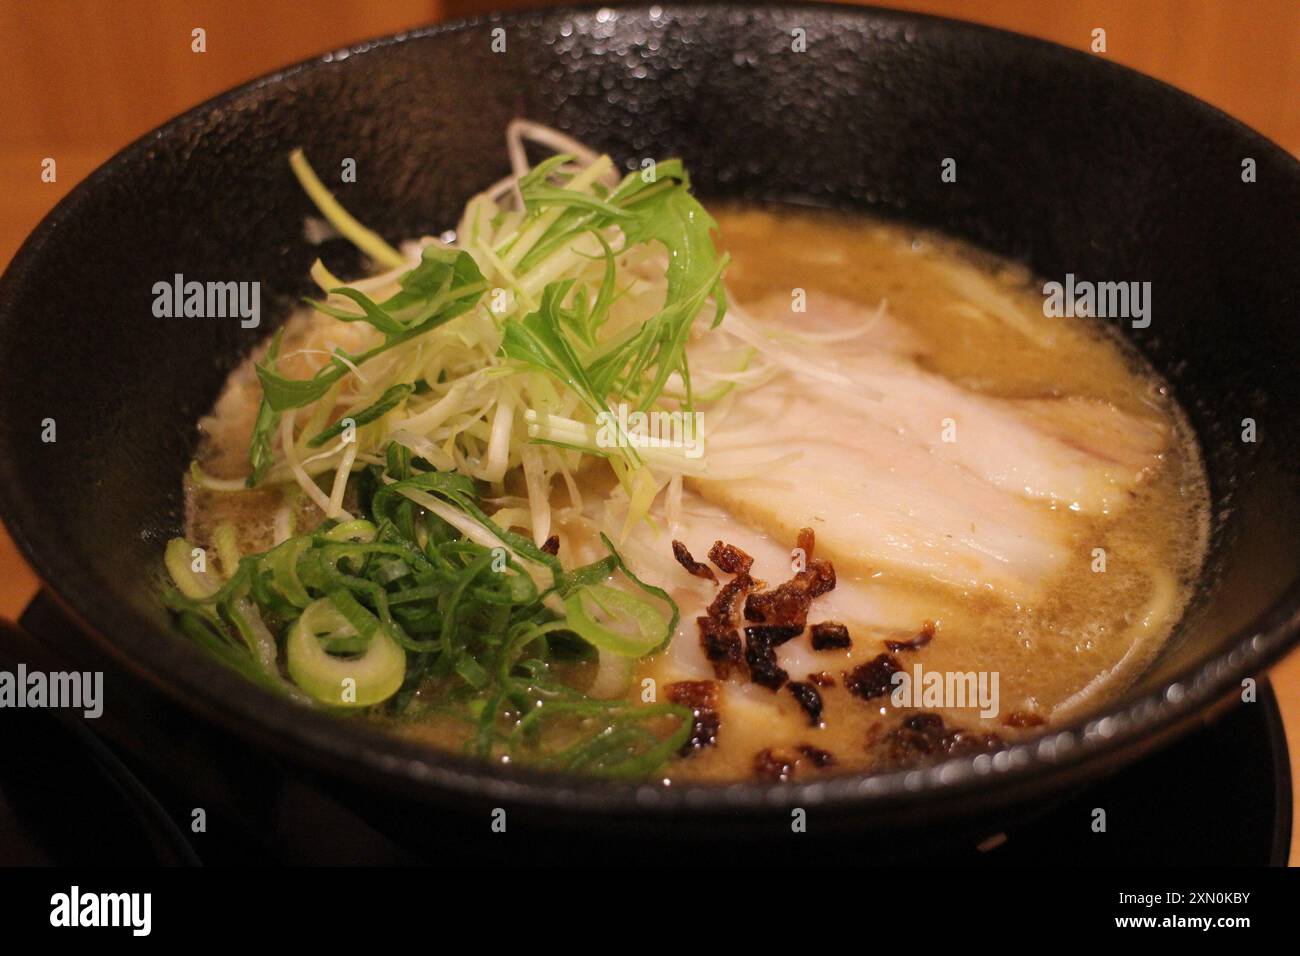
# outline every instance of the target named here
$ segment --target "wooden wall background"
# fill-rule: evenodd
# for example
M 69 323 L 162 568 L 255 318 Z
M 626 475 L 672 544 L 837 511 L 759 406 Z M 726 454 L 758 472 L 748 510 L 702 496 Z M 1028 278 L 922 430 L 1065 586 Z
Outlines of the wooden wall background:
M 294 61 L 360 40 L 439 20 L 497 9 L 544 5 L 521 0 L 0 0 L 0 267 L 7 263 L 25 236 L 64 193 L 118 149 L 175 114 L 231 86 Z M 1300 153 L 1300 0 L 882 0 L 881 5 L 958 17 L 1037 36 L 1087 50 L 1094 27 L 1107 30 L 1107 56 L 1191 92 L 1246 122 L 1294 153 Z M 36 581 L 0 527 L 0 615 L 15 617 L 36 589 Z M 1276 669 L 1273 680 L 1282 698 L 1300 794 L 1300 652 Z M 58 161 L 58 182 L 40 182 L 41 160 L 49 155 Z M 1291 862 L 1300 864 L 1300 804 L 1297 800 Z M 207 31 L 207 53 L 191 53 L 191 29 Z

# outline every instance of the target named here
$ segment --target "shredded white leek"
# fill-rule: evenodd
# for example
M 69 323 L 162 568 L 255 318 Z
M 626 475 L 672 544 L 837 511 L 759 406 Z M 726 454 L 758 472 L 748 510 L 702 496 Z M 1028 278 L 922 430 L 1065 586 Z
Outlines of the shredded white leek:
M 349 475 L 383 458 L 386 445 L 397 440 L 437 469 L 456 470 L 491 484 L 498 495 L 517 474 L 527 499 L 527 526 L 540 544 L 555 526 L 550 497 L 557 475 L 577 513 L 586 505 L 575 475 L 585 457 L 608 458 L 631 504 L 627 527 L 649 517 L 657 502 L 679 515 L 684 477 L 757 474 L 768 462 L 740 460 L 712 463 L 704 448 L 600 446 L 591 408 L 571 386 L 502 357 L 503 328 L 537 310 L 544 289 L 558 280 L 571 280 L 589 305 L 605 281 L 607 248 L 614 251 L 614 294 L 588 362 L 631 339 L 665 302 L 669 258 L 656 242 L 626 246 L 618 226 L 579 232 L 537 254 L 537 244 L 568 209 L 564 204 L 525 210 L 518 182 L 533 173 L 527 153 L 528 144 L 572 157 L 549 167 L 547 187 L 598 204 L 621 182 L 613 161 L 556 130 L 518 119 L 505 132 L 512 174 L 469 201 L 454 232 L 407 242 L 397 250 L 342 209 L 298 150 L 291 157 L 292 170 L 329 224 L 364 251 L 384 271 L 359 279 L 342 279 L 318 260 L 310 271 L 329 308 L 362 318 L 365 310 L 338 290 L 348 288 L 380 302 L 403 291 L 400 280 L 419 263 L 427 246 L 470 253 L 489 288 L 468 313 L 361 364 L 353 359 L 383 341 L 383 335 L 364 321 L 347 321 L 320 313 L 287 340 L 279 361 L 296 358 L 318 368 L 335 358 L 348 369 L 324 396 L 296 414 L 283 414 L 266 482 L 293 482 L 328 517 L 347 519 L 342 503 Z M 860 392 L 860 386 L 769 338 L 734 306 L 720 329 L 701 321 L 691 326 L 691 341 L 708 345 L 691 351 L 691 399 L 710 416 L 724 414 L 733 391 L 755 387 L 787 369 Z M 311 439 L 340 418 L 359 415 L 395 386 L 418 384 L 391 412 L 358 428 L 354 441 L 311 447 Z M 673 413 L 687 402 L 685 381 L 674 371 L 653 411 Z M 235 492 L 243 482 L 207 479 L 203 487 Z M 326 472 L 333 476 L 327 494 L 316 481 Z
M 343 208 L 320 180 L 307 162 L 301 149 L 295 149 L 290 156 L 291 167 L 303 188 L 326 219 L 343 235 L 368 254 L 377 262 L 392 267 L 404 266 L 407 260 L 377 234 L 362 225 Z

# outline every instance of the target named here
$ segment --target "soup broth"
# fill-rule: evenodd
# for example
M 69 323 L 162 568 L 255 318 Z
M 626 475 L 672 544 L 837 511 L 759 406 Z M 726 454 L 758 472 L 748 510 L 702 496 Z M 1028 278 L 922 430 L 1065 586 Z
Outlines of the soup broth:
M 512 471 L 492 487 L 483 507 L 537 542 L 554 535 L 566 569 L 602 558 L 605 530 L 638 577 L 669 592 L 681 614 L 670 644 L 632 661 L 580 655 L 551 666 L 574 686 L 624 697 L 632 707 L 670 700 L 693 710 L 691 739 L 654 775 L 667 781 L 806 780 L 982 751 L 1084 714 L 1122 692 L 1152 659 L 1175 626 L 1200 567 L 1206 539 L 1207 492 L 1195 442 L 1160 379 L 1102 321 L 1044 317 L 1042 287 L 1023 269 L 944 238 L 868 218 L 777 208 L 728 208 L 717 211 L 732 306 L 775 347 L 827 371 L 819 380 L 796 364 L 758 370 L 735 348 L 734 389 L 702 412 L 704 445 L 722 470 L 668 483 L 648 518 L 626 525 L 627 501 L 600 460 L 588 461 L 573 474 L 573 487 L 551 480 L 553 519 L 545 535 L 518 517 L 523 477 Z M 190 483 L 187 537 L 211 547 L 217 526 L 232 525 L 243 551 L 260 551 L 324 518 L 320 504 L 274 487 L 233 494 Z M 242 478 L 260 392 L 252 361 L 235 373 L 204 428 L 198 464 L 215 479 Z M 478 731 L 448 703 L 448 681 L 433 679 L 420 686 L 400 717 L 374 707 L 372 717 L 438 748 L 462 750 Z M 352 326 L 306 313 L 291 320 L 281 351 L 347 346 Z M 757 621 L 741 608 L 788 582 L 807 626 L 794 628 L 776 611 Z M 727 630 L 741 643 L 709 642 L 710 610 L 722 589 L 748 573 Z M 745 573 L 719 549 L 730 544 L 753 560 Z M 703 320 L 692 333 L 691 351 L 711 348 Z M 835 588 L 818 594 L 817 575 L 832 567 Z M 765 464 L 726 473 L 727 456 Z M 303 354 L 301 375 L 318 368 Z

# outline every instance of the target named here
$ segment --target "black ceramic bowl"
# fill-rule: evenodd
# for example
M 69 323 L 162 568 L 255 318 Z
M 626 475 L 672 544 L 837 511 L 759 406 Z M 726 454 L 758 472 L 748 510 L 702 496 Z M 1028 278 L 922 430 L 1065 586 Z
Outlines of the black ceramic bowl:
M 1099 58 L 990 29 L 922 16 L 808 4 L 697 7 L 671 5 L 539 12 L 441 26 L 340 51 L 259 80 L 198 107 L 124 150 L 63 200 L 29 239 L 0 282 L 0 511 L 27 558 L 84 625 L 88 642 L 162 689 L 208 725 L 368 794 L 375 807 L 511 807 L 554 824 L 700 827 L 789 820 L 789 808 L 862 829 L 952 818 L 1031 800 L 1111 769 L 1199 721 L 1295 642 L 1300 618 L 1300 381 L 1300 245 L 1300 165 L 1277 147 L 1200 101 Z M 211 405 L 227 373 L 307 289 L 307 269 L 317 252 L 301 236 L 308 205 L 284 159 L 299 144 L 324 169 L 352 156 L 362 173 L 341 198 L 391 240 L 450 227 L 465 199 L 506 173 L 502 129 L 516 115 L 551 123 L 619 158 L 682 155 L 702 197 L 807 204 L 884 214 L 964 238 L 1049 276 L 1152 282 L 1152 325 L 1130 334 L 1185 406 L 1203 446 L 1213 497 L 1213 544 L 1194 604 L 1158 661 L 1123 697 L 1089 719 L 999 753 L 908 772 L 787 785 L 631 786 L 539 775 L 432 752 L 362 724 L 307 711 L 245 683 L 175 635 L 154 594 L 163 543 L 181 527 L 181 476 L 196 444 L 195 420 Z M 174 275 L 260 280 L 269 317 L 257 331 L 229 321 L 154 318 L 151 286 Z M 958 182 L 940 181 L 942 158 L 958 159 Z M 505 28 L 506 53 L 491 52 L 492 30 Z M 1245 418 L 1256 422 L 1257 442 L 1241 441 Z M 44 420 L 56 421 L 57 442 L 42 442 Z M 805 31 L 807 52 L 792 51 L 793 30 Z M 1254 160 L 1255 182 L 1242 181 L 1244 160 Z

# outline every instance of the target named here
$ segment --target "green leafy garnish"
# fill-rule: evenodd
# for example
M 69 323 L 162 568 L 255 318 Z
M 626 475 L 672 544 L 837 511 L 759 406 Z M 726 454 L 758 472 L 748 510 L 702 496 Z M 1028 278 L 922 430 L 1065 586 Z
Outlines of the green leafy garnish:
M 688 177 L 679 159 L 657 163 L 653 180 L 647 181 L 641 172 L 630 173 L 606 200 L 595 204 L 582 194 L 544 186 L 544 178 L 519 184 L 526 206 L 533 212 L 559 207 L 565 211 L 537 240 L 520 262 L 523 269 L 588 232 L 598 239 L 612 262 L 612 254 L 601 231 L 616 226 L 623 234 L 623 249 L 654 242 L 668 252 L 667 293 L 660 310 L 646 319 L 632 336 L 592 349 L 581 361 L 571 346 L 565 350 L 556 339 L 565 317 L 560 307 L 574 284 L 566 280 L 547 285 L 541 308 L 523 320 L 524 332 L 511 336 L 511 326 L 506 329 L 505 353 L 548 371 L 581 394 L 585 403 L 599 411 L 611 402 L 633 397 L 640 409 L 648 409 L 658 400 L 673 372 L 680 373 L 686 387 L 685 408 L 691 409 L 690 375 L 686 357 L 686 339 L 693 321 L 711 296 L 715 302 L 713 325 L 720 323 L 727 307 L 722 277 L 728 257 L 718 254 L 711 237 L 717 223 L 690 193 Z M 612 297 L 613 272 L 607 268 L 592 316 L 598 324 Z
M 700 313 L 716 328 L 728 308 L 722 278 L 728 260 L 714 245 L 715 222 L 694 197 L 682 161 L 670 159 L 619 178 L 610 159 L 555 155 L 469 202 L 453 236 L 422 240 L 418 263 L 346 212 L 297 150 L 289 157 L 293 172 L 323 216 L 385 272 L 353 282 L 338 278 L 318 259 L 310 271 L 322 294 L 306 300 L 317 313 L 287 354 L 279 331 L 255 371 L 262 393 L 250 440 L 248 485 L 286 487 L 327 517 L 311 531 L 294 534 L 294 524 L 317 511 L 286 507 L 276 515 L 277 546 L 245 555 L 231 527 L 216 536 L 221 571 L 194 572 L 186 561 L 193 550 L 182 538 L 169 547 L 167 564 L 175 583 L 166 596 L 184 631 L 227 663 L 265 684 L 333 708 L 378 708 L 395 715 L 435 709 L 466 722 L 472 752 L 587 773 L 634 776 L 655 771 L 680 748 L 690 731 L 691 712 L 675 705 L 596 699 L 582 692 L 584 668 L 598 667 L 602 693 L 633 673 L 632 660 L 664 649 L 677 629 L 679 611 L 667 592 L 635 576 L 607 537 L 605 557 L 571 569 L 538 545 L 551 523 L 549 490 L 560 473 L 569 481 L 584 457 L 603 460 L 626 491 L 626 528 L 644 518 L 669 476 L 699 475 L 706 465 L 684 449 L 606 440 L 599 422 L 621 423 L 618 405 L 687 414 L 735 388 L 734 361 L 704 366 L 698 394 L 686 348 Z M 210 477 L 194 466 L 194 482 L 203 495 L 233 493 L 238 479 Z M 307 379 L 286 375 L 287 358 L 323 353 L 325 362 Z M 527 506 L 502 505 L 519 487 Z M 502 507 L 500 523 L 484 508 L 489 498 Z
M 275 413 L 302 407 L 323 397 L 329 388 L 355 367 L 361 366 L 375 357 L 443 325 L 473 308 L 488 287 L 470 255 L 431 246 L 426 248 L 421 265 L 411 272 L 422 274 L 402 291 L 383 303 L 375 304 L 354 289 L 351 298 L 363 304 L 364 314 L 349 319 L 367 321 L 385 334 L 382 342 L 361 354 L 351 355 L 341 350 L 310 379 L 290 379 L 275 372 L 273 358 L 257 366 L 264 399 Z M 314 303 L 316 307 L 336 317 L 337 310 Z
M 280 413 L 272 407 L 268 398 L 264 394 L 260 401 L 250 444 L 249 456 L 251 472 L 246 484 L 250 487 L 260 483 L 274 462 L 273 443 L 275 433 L 279 426 Z M 278 357 L 282 336 L 282 329 L 274 336 L 266 354 L 266 363 L 273 366 Z
M 369 469 L 375 489 L 364 517 L 342 524 L 327 521 L 311 533 L 290 538 L 269 551 L 240 558 L 236 571 L 223 582 L 192 570 L 192 544 L 177 538 L 168 546 L 168 566 L 177 587 L 166 595 L 185 632 L 242 672 L 271 687 L 295 687 L 322 705 L 339 708 L 384 706 L 396 714 L 409 709 L 417 690 L 434 690 L 441 710 L 457 713 L 476 727 L 470 749 L 482 756 L 509 754 L 513 759 L 607 775 L 637 775 L 658 766 L 682 745 L 692 718 L 685 708 L 592 699 L 565 682 L 556 672 L 560 638 L 596 650 L 637 658 L 662 647 L 676 626 L 678 610 L 666 593 L 635 578 L 607 539 L 608 557 L 565 573 L 557 559 L 522 536 L 497 526 L 482 510 L 474 482 L 456 473 L 416 470 L 409 456 L 390 455 L 390 466 Z M 472 541 L 444 519 L 411 500 L 412 493 L 432 496 L 486 531 L 499 547 Z M 283 650 L 269 660 L 236 620 L 235 608 L 253 608 L 260 625 Z M 611 752 L 600 743 L 612 734 L 628 746 Z M 569 614 L 556 614 L 547 598 L 554 593 Z
M 404 399 L 415 391 L 415 384 L 397 384 L 386 390 L 376 402 L 349 417 L 355 427 L 359 428 L 377 421 L 401 403 Z M 307 442 L 308 447 L 316 448 L 343 433 L 346 427 L 347 417 L 320 432 Z

